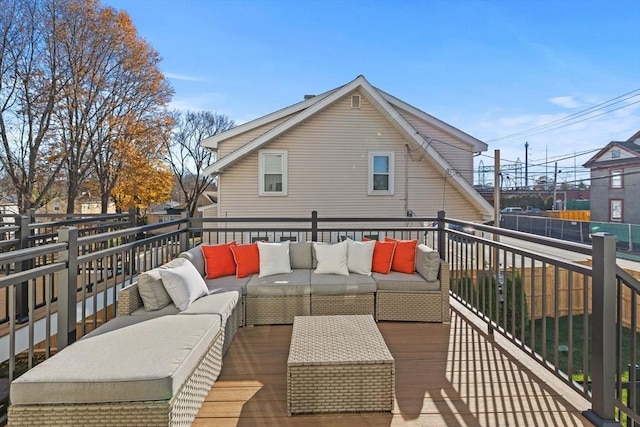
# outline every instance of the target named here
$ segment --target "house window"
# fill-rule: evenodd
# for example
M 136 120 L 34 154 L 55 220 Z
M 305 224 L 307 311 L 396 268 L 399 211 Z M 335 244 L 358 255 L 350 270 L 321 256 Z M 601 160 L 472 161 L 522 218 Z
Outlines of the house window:
M 360 95 L 352 95 L 351 98 L 351 108 L 355 109 L 359 109 L 360 107 Z
M 259 195 L 264 196 L 287 196 L 287 152 L 282 150 L 260 150 L 259 155 Z
M 387 152 L 369 152 L 368 177 L 368 195 L 394 195 L 394 154 L 391 150 Z
M 610 184 L 611 188 L 621 188 L 623 187 L 622 182 L 622 170 L 612 170 L 611 173 L 611 180 Z
M 611 200 L 610 203 L 610 210 L 611 208 L 610 217 L 612 222 L 621 222 L 622 220 L 622 205 L 623 201 L 621 200 Z

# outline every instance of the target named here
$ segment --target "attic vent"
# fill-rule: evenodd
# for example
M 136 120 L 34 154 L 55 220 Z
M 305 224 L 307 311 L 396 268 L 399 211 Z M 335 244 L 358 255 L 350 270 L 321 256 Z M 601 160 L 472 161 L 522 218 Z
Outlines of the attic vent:
M 620 150 L 618 149 L 613 149 L 611 152 L 611 157 L 614 158 L 620 158 Z
M 361 104 L 360 99 L 360 95 L 352 95 L 351 98 L 351 108 L 358 109 L 360 108 Z
M 315 97 L 316 95 L 311 94 L 307 94 L 305 95 L 304 96 L 304 100 L 307 100 Z

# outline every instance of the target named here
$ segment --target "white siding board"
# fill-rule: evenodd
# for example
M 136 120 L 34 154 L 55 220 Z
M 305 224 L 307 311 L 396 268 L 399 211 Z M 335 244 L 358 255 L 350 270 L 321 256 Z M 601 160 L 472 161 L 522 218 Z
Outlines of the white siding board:
M 396 108 L 401 115 L 408 122 L 421 134 L 438 140 L 440 141 L 433 141 L 431 144 L 450 165 L 459 172 L 462 177 L 473 186 L 473 146 L 454 137 L 444 132 L 425 122 L 416 116 L 404 110 Z
M 235 151 L 270 130 L 292 117 L 295 114 L 292 114 L 264 125 L 243 133 L 235 137 L 220 142 L 218 148 L 218 159 L 220 159 Z

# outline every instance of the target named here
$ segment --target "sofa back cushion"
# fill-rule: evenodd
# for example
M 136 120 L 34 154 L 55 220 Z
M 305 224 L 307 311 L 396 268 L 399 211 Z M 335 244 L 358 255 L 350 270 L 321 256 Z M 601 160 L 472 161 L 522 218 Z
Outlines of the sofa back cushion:
M 179 265 L 184 261 L 179 258 L 171 261 L 157 268 L 139 274 L 137 279 L 138 283 L 138 291 L 143 302 L 144 307 L 146 311 L 153 311 L 161 309 L 167 306 L 172 301 L 163 284 L 160 274 L 160 269 L 167 268 L 172 268 Z
M 435 250 L 423 244 L 417 246 L 416 263 L 416 271 L 428 281 L 437 281 L 440 267 L 440 260 L 439 253 Z
M 312 242 L 292 242 L 289 247 L 290 253 L 290 265 L 292 269 L 313 269 L 312 258 Z
M 180 253 L 179 256 L 180 257 L 188 259 L 197 269 L 201 276 L 205 276 L 206 271 L 205 270 L 205 259 L 202 251 L 199 244 L 198 246 L 192 248 L 187 251 Z

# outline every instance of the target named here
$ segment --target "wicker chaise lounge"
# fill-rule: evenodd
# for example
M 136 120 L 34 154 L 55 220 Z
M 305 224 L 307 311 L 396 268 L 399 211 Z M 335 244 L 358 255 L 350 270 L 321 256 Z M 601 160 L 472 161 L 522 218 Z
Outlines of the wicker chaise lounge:
M 141 315 L 116 318 L 26 373 L 12 383 L 8 421 L 10 426 L 61 425 L 91 425 L 112 426 L 141 425 L 190 426 L 221 369 L 224 332 L 221 327 L 220 315 L 195 315 L 191 316 L 165 316 L 145 320 Z

